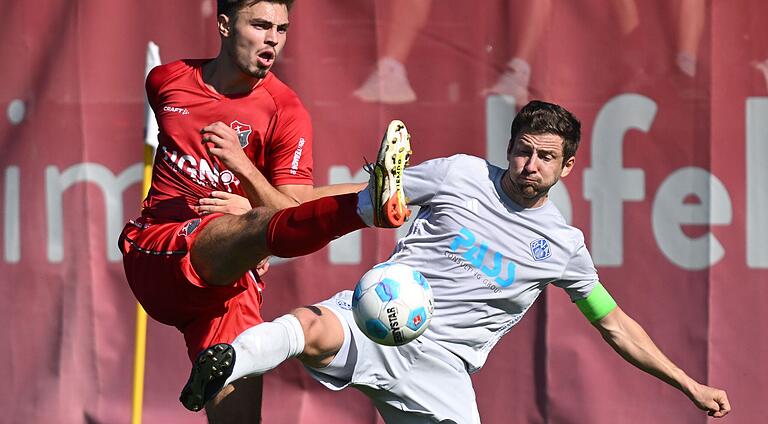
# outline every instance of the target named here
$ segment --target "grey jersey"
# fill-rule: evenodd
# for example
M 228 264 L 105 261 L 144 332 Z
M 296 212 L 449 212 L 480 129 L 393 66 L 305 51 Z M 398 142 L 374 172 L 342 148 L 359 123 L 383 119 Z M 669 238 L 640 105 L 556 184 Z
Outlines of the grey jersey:
M 598 277 L 581 232 L 568 224 L 551 200 L 537 208 L 521 208 L 502 191 L 500 183 L 504 170 L 474 156 L 458 155 L 428 161 L 405 170 L 404 181 L 405 192 L 410 204 L 421 208 L 407 235 L 399 241 L 391 260 L 409 265 L 423 273 L 433 290 L 435 299 L 435 314 L 425 335 L 460 357 L 467 363 L 470 371 L 475 371 L 483 365 L 489 352 L 499 339 L 518 322 L 544 288 L 551 283 L 566 290 L 572 300 L 584 299 L 593 289 Z

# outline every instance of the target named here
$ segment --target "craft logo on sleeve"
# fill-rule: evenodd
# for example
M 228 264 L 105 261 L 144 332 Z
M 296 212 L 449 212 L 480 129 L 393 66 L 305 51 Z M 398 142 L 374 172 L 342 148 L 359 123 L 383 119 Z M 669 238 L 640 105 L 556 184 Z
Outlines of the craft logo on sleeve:
M 164 111 L 184 115 L 189 115 L 190 113 L 188 109 L 186 108 L 170 106 L 164 106 L 163 109 Z

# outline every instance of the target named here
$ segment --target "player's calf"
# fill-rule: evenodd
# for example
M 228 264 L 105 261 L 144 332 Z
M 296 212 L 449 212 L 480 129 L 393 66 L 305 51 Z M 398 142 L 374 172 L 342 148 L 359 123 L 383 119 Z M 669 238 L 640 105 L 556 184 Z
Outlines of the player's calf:
M 205 226 L 199 229 L 196 237 L 190 248 L 190 261 L 195 271 L 206 284 L 221 286 L 228 286 L 240 278 L 248 271 L 258 266 L 262 260 L 270 254 L 266 245 L 266 238 L 267 228 L 271 218 L 276 213 L 274 209 L 266 207 L 257 207 L 241 215 L 222 215 L 209 220 Z

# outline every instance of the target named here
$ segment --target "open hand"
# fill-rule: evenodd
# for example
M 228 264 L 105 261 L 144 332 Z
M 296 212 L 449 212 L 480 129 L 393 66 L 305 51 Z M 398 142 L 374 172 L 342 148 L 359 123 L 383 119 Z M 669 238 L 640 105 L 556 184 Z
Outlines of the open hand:
M 213 213 L 220 213 L 238 215 L 243 214 L 251 210 L 251 206 L 248 200 L 244 197 L 226 192 L 222 191 L 213 191 L 209 197 L 199 199 L 198 204 L 195 208 L 196 212 L 202 215 Z

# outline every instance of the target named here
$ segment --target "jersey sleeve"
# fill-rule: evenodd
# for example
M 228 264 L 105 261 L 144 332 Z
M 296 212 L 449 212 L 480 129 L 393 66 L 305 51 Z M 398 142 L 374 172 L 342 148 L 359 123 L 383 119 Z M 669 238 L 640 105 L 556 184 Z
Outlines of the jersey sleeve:
M 164 90 L 166 90 L 166 86 L 178 76 L 182 75 L 190 69 L 190 65 L 187 61 L 181 60 L 156 66 L 149 71 L 145 83 L 145 88 L 148 101 L 154 112 L 158 113 L 158 108 L 163 103 Z
M 407 167 L 404 171 L 404 180 L 403 185 L 405 194 L 408 199 L 408 203 L 414 205 L 426 205 L 439 191 L 454 161 L 455 156 L 450 158 L 440 158 L 429 160 L 415 166 Z
M 278 119 L 266 162 L 270 166 L 271 182 L 275 186 L 294 184 L 305 185 L 313 185 L 312 126 L 309 114 L 297 98 L 285 105 L 281 106 L 278 115 Z
M 572 301 L 575 301 L 586 298 L 592 291 L 598 282 L 598 275 L 590 254 L 585 244 L 583 235 L 580 231 L 576 230 L 578 233 L 574 241 L 575 250 L 560 280 L 554 282 L 555 285 L 564 289 L 568 294 Z
M 145 87 L 148 103 L 155 113 L 158 113 L 156 108 L 159 103 L 159 96 L 160 88 L 165 78 L 165 74 L 161 66 L 155 66 L 148 74 L 145 83 Z

